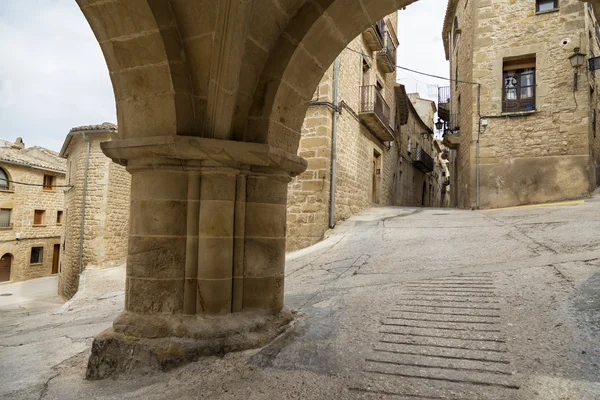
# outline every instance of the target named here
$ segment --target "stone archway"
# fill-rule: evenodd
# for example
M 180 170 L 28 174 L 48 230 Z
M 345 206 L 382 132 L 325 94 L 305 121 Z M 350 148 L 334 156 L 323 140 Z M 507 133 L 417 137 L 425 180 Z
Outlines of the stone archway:
M 311 97 L 324 72 L 347 43 L 380 18 L 415 0 L 116 0 L 77 0 L 96 36 L 105 55 L 115 93 L 120 139 L 103 145 L 105 154 L 127 167 L 132 176 L 131 216 L 125 309 L 112 328 L 95 339 L 88 369 L 88 378 L 105 378 L 139 362 L 161 369 L 195 359 L 199 356 L 259 346 L 279 334 L 292 317 L 283 307 L 286 195 L 288 179 L 306 169 L 305 161 L 296 156 L 302 122 Z

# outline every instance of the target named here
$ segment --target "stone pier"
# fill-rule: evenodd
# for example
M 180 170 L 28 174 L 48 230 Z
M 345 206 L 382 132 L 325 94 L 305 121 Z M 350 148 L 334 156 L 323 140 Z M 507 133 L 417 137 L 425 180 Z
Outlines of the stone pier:
M 131 207 L 125 309 L 110 328 L 95 339 L 87 371 L 88 379 L 101 379 L 134 369 L 165 370 L 200 357 L 261 346 L 279 335 L 293 318 L 283 306 L 287 185 L 291 177 L 305 169 L 305 160 L 268 145 L 199 138 L 166 136 L 104 143 L 103 150 L 108 156 L 127 167 L 132 176 Z

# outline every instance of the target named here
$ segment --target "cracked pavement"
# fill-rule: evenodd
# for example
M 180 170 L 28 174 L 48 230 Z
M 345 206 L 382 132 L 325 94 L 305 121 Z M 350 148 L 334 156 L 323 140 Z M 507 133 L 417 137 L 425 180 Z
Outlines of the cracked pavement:
M 167 373 L 142 376 L 128 375 L 115 380 L 85 382 L 85 368 L 93 336 L 107 327 L 122 308 L 124 268 L 87 271 L 84 293 L 64 307 L 48 297 L 17 304 L 0 305 L 0 365 L 4 372 L 0 381 L 0 398 L 23 399 L 164 399 L 356 399 L 600 399 L 600 242 L 600 198 L 591 198 L 584 204 L 498 210 L 482 212 L 444 209 L 371 208 L 341 224 L 320 244 L 288 255 L 286 269 L 286 304 L 299 315 L 289 330 L 266 348 L 204 359 Z M 10 291 L 10 285 L 2 285 L 0 293 Z

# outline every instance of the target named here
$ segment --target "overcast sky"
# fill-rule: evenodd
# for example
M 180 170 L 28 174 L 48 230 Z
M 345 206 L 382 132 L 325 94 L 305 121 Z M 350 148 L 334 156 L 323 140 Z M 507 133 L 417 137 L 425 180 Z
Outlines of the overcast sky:
M 71 127 L 106 122 L 116 122 L 114 98 L 107 68 L 99 47 L 90 28 L 74 0 L 0 0 L 0 138 L 14 141 L 16 137 L 22 137 L 27 146 L 39 145 L 58 151 Z M 444 58 L 441 30 L 445 9 L 439 5 L 446 0 L 421 0 L 399 13 L 399 25 L 398 34 L 400 42 L 398 61 L 401 66 L 448 77 L 448 67 Z M 406 86 L 408 92 L 419 91 L 422 97 L 430 95 L 427 84 L 445 86 L 445 82 L 399 70 L 398 80 Z

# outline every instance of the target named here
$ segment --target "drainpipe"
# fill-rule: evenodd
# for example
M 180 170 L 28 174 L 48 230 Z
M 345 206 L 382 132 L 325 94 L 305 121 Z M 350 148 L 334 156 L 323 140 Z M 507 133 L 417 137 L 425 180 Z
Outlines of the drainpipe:
M 84 177 L 83 192 L 82 204 L 81 223 L 80 238 L 79 255 L 79 275 L 83 274 L 82 273 L 83 253 L 84 236 L 85 220 L 86 199 L 87 195 L 88 172 L 89 168 L 89 159 L 90 155 L 91 143 L 84 132 L 82 136 L 87 143 L 86 152 L 86 156 Z
M 330 192 L 329 228 L 332 229 L 336 226 L 335 219 L 335 208 L 336 174 L 336 169 L 337 151 L 336 147 L 337 139 L 337 123 L 338 101 L 338 93 L 339 61 L 339 57 L 335 58 L 333 70 L 333 94 L 332 129 L 332 139 L 331 162 Z
M 477 97 L 478 119 L 478 133 L 476 145 L 476 197 L 477 195 L 476 202 L 476 208 L 480 210 L 480 145 L 481 123 L 481 100 L 480 102 L 481 94 L 481 84 L 478 84 L 477 89 Z

